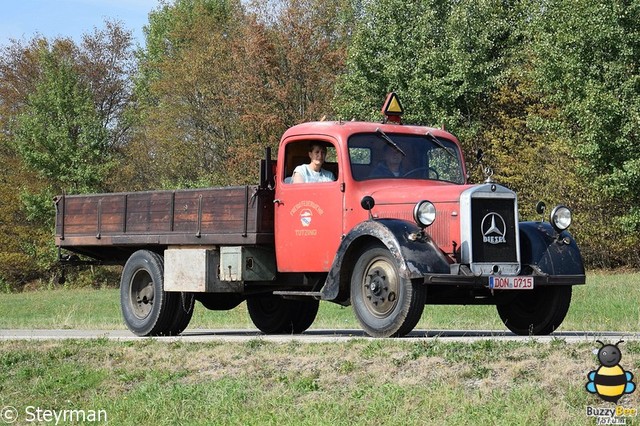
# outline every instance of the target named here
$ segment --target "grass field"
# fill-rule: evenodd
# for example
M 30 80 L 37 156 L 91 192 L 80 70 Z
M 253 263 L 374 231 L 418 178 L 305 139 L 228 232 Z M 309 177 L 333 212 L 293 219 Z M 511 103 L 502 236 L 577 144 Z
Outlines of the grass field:
M 104 411 L 110 425 L 205 425 L 214 424 L 253 425 L 413 425 L 436 424 L 459 425 L 574 425 L 595 424 L 595 419 L 586 416 L 586 407 L 616 407 L 586 392 L 587 373 L 599 367 L 592 353 L 593 343 L 568 344 L 558 339 L 546 345 L 532 340 L 526 343 L 488 341 L 473 343 L 444 343 L 436 339 L 410 343 L 402 340 L 361 339 L 339 344 L 272 343 L 257 339 L 244 343 L 166 343 L 151 339 L 120 343 L 100 339 L 91 341 L 38 342 L 18 341 L 0 342 L 0 404 L 14 407 L 23 421 L 37 408 L 61 413 L 65 410 Z M 623 365 L 627 371 L 640 371 L 640 345 L 636 342 L 623 343 Z M 629 409 L 640 408 L 640 391 L 619 400 L 619 405 Z M 638 420 L 634 417 L 625 419 L 629 425 Z
M 118 343 L 104 339 L 56 341 L 0 341 L 0 407 L 15 407 L 19 424 L 34 424 L 37 416 L 50 416 L 39 424 L 56 424 L 56 414 L 60 424 L 75 424 L 81 414 L 89 416 L 101 413 L 99 418 L 86 417 L 84 424 L 102 424 L 123 425 L 265 425 L 424 425 L 571 425 L 596 424 L 596 418 L 586 416 L 587 407 L 616 408 L 584 390 L 588 373 L 600 366 L 592 351 L 600 346 L 596 342 L 568 343 L 559 338 L 543 344 L 535 339 L 524 342 L 483 341 L 472 343 L 445 342 L 435 338 L 412 342 L 395 339 L 358 339 L 340 343 L 273 343 L 257 338 L 246 343 L 168 343 L 150 338 Z M 79 290 L 55 290 L 0 295 L 0 328 L 123 328 L 119 313 L 117 289 Z M 640 331 L 640 274 L 589 274 L 587 286 L 576 287 L 571 309 L 562 330 L 614 330 L 632 333 Z M 435 330 L 460 328 L 504 330 L 493 307 L 427 307 L 418 328 Z M 235 327 L 253 328 L 243 305 L 230 312 L 209 312 L 199 307 L 191 328 Z M 315 328 L 358 328 L 350 309 L 323 302 Z M 631 341 L 620 344 L 623 368 L 640 378 L 640 343 Z M 617 405 L 640 411 L 640 390 L 622 397 Z M 639 424 L 638 417 L 624 417 L 625 424 Z
M 55 329 L 61 328 L 106 329 L 124 329 L 119 306 L 119 290 L 111 288 L 98 290 L 88 289 L 62 289 L 0 295 L 0 328 Z M 633 332 L 640 331 L 640 273 L 629 273 L 613 274 L 593 273 L 588 275 L 587 285 L 574 287 L 571 308 L 560 330 L 595 331 L 607 330 Z M 433 306 L 427 305 L 418 328 L 427 330 L 458 329 L 505 330 L 493 306 Z M 255 328 L 249 318 L 244 303 L 232 311 L 207 311 L 198 302 L 190 328 Z M 322 302 L 314 328 L 360 328 L 350 307 L 345 308 L 328 302 Z

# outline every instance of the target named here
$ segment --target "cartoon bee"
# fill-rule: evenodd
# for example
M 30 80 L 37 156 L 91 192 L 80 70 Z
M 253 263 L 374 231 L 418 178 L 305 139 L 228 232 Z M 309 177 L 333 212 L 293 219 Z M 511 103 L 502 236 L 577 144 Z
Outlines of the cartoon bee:
M 630 372 L 626 371 L 619 365 L 622 356 L 618 345 L 624 341 L 622 340 L 614 345 L 605 345 L 602 341 L 596 340 L 603 346 L 596 352 L 601 365 L 597 370 L 590 371 L 587 376 L 589 381 L 586 385 L 586 390 L 590 393 L 596 394 L 603 400 L 616 403 L 621 398 L 623 394 L 629 394 L 634 392 L 636 386 L 632 380 L 634 375 Z

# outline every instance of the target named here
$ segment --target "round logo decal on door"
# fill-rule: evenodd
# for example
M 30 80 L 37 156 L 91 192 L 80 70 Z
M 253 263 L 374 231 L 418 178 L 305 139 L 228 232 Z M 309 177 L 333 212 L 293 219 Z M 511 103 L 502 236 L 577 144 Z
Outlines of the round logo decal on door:
M 311 223 L 312 219 L 312 213 L 310 209 L 303 209 L 300 214 L 300 219 L 301 223 L 304 227 L 308 227 Z

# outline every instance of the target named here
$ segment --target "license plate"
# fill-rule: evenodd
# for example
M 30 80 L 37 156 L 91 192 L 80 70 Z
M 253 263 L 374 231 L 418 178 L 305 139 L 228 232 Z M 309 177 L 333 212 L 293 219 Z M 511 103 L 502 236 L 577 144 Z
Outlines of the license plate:
M 497 276 L 489 276 L 489 288 L 499 290 L 530 290 L 534 288 L 534 278 L 531 276 L 511 276 L 507 277 Z

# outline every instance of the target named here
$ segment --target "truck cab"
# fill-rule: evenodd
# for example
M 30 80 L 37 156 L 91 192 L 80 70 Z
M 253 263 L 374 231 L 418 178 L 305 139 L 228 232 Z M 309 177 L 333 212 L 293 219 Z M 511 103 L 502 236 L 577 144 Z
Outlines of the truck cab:
M 383 109 L 386 119 L 383 123 L 355 122 L 321 122 L 301 124 L 288 130 L 281 139 L 275 179 L 275 233 L 277 265 L 280 272 L 322 273 L 320 293 L 322 299 L 352 306 L 366 333 L 376 336 L 402 335 L 414 328 L 425 304 L 495 304 L 505 325 L 516 334 L 548 334 L 560 325 L 569 307 L 572 285 L 585 283 L 584 269 L 579 250 L 567 229 L 570 223 L 570 211 L 562 205 L 554 209 L 549 222 L 519 222 L 517 196 L 513 191 L 488 179 L 480 185 L 469 184 L 460 142 L 444 129 L 402 125 L 399 118 L 402 111 L 395 94 L 390 94 L 384 105 L 396 105 L 396 114 L 391 116 Z M 325 167 L 334 174 L 336 181 L 313 183 L 291 183 L 293 168 L 308 161 L 308 146 L 319 143 L 327 147 Z
M 392 219 L 413 221 L 413 209 L 417 201 L 427 199 L 445 209 L 451 203 L 457 204 L 460 193 L 469 187 L 466 183 L 466 172 L 458 140 L 440 129 L 361 122 L 317 122 L 295 126 L 285 133 L 280 146 L 275 197 L 276 250 L 278 269 L 283 272 L 328 272 L 331 268 L 342 240 L 357 225 L 368 220 L 370 215 L 361 205 L 364 196 L 373 197 L 375 205 L 371 212 L 371 219 Z M 291 178 L 294 167 L 308 161 L 307 152 L 309 146 L 315 142 L 327 146 L 327 160 L 323 167 L 333 172 L 337 180 L 330 182 L 293 184 Z M 459 227 L 442 217 L 438 222 L 438 244 L 446 253 L 454 254 L 453 242 L 459 239 Z M 386 157 L 400 157 L 398 169 L 395 174 L 386 166 Z

